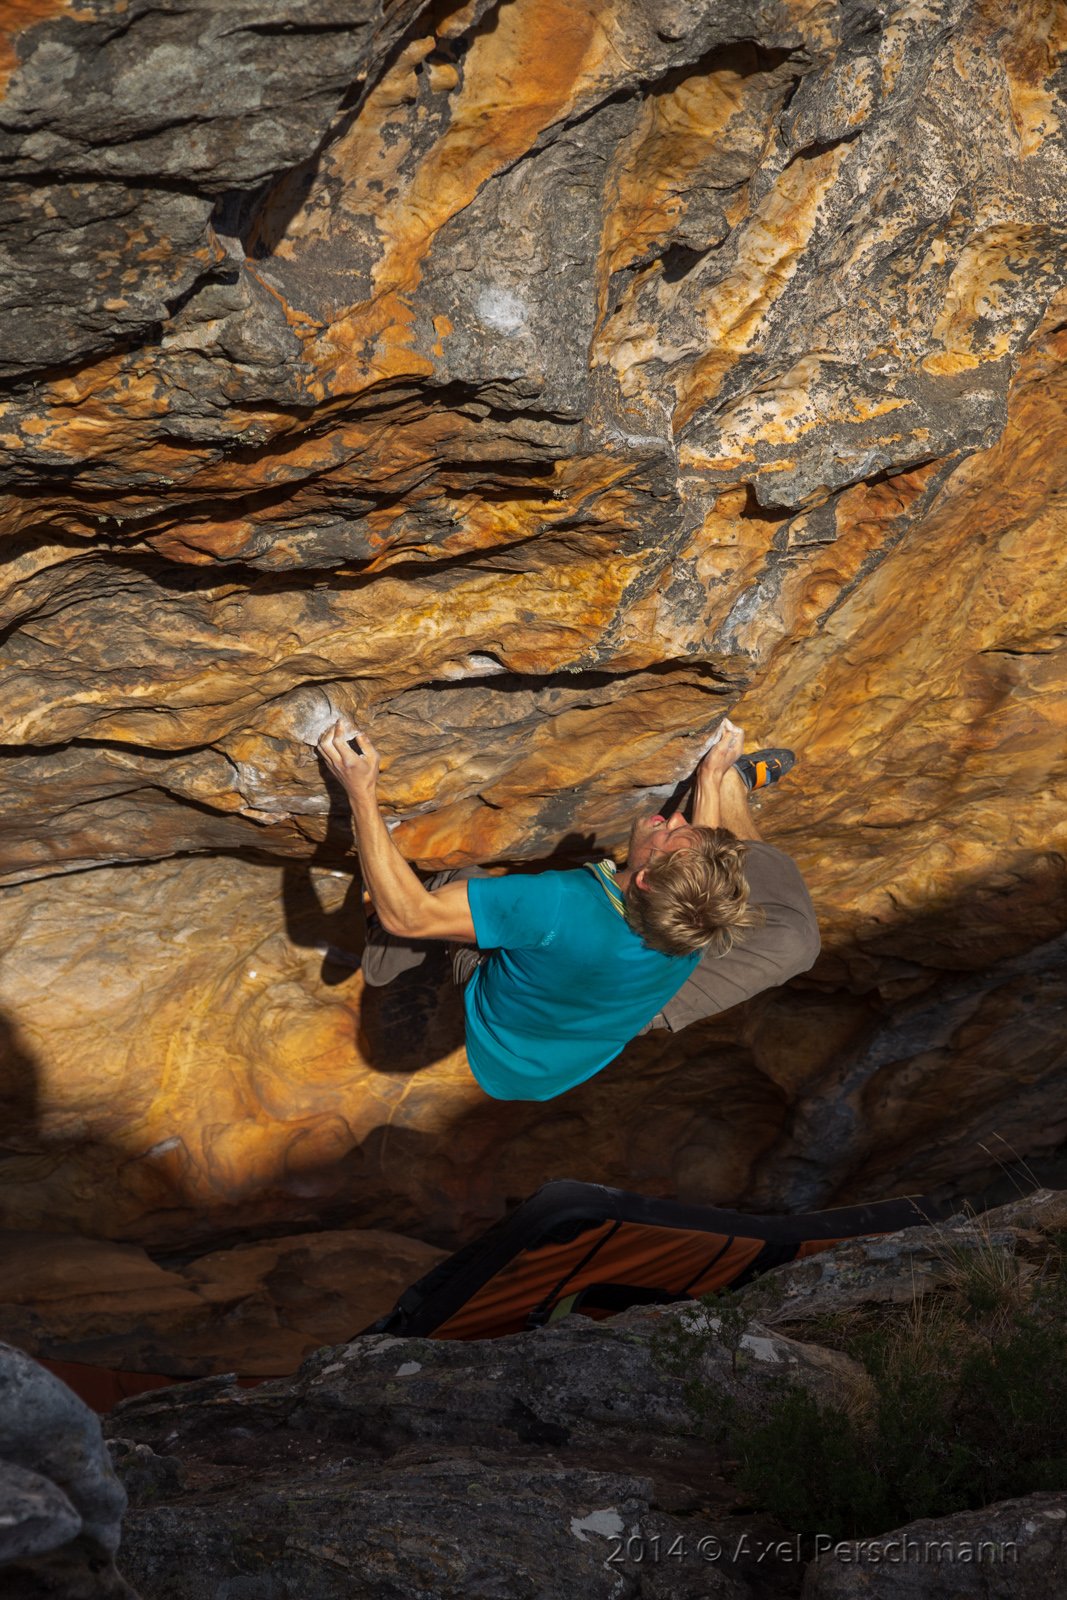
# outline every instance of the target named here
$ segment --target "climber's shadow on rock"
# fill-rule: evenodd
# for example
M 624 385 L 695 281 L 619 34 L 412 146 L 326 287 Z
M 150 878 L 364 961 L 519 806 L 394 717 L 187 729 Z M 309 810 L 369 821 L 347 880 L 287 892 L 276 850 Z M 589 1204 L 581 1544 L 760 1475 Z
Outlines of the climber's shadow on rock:
M 335 986 L 348 981 L 359 969 L 365 941 L 365 924 L 362 901 L 362 883 L 357 864 L 353 864 L 341 905 L 331 910 L 324 907 L 314 881 L 309 861 L 286 863 L 282 875 L 282 902 L 287 936 L 292 944 L 320 952 L 323 958 L 319 976 L 324 985 Z
M 595 832 L 582 833 L 577 831 L 571 831 L 559 839 L 548 854 L 532 860 L 518 860 L 507 863 L 507 871 L 534 874 L 549 870 L 564 870 L 604 857 L 604 848 L 597 846 Z
M 410 1074 L 433 1065 L 462 1047 L 466 1036 L 462 993 L 452 980 L 451 959 L 446 944 L 437 941 L 420 946 L 426 952 L 422 963 L 392 979 L 385 987 L 364 987 L 361 998 L 360 1028 L 362 1048 L 369 1065 L 379 1072 Z
M 361 874 L 356 860 L 351 856 L 352 834 L 350 811 L 344 791 L 319 759 L 325 772 L 329 802 L 325 836 L 308 859 L 285 864 L 282 877 L 282 904 L 287 936 L 294 945 L 319 951 L 323 957 L 320 978 L 323 983 L 334 987 L 351 979 L 360 966 L 365 939 Z M 324 867 L 350 876 L 341 905 L 330 910 L 324 907 L 312 875 L 312 866 Z
M 36 1147 L 39 1122 L 39 1069 L 33 1056 L 25 1046 L 15 1025 L 0 1013 L 0 1172 L 5 1158 L 15 1156 Z
M 367 934 L 362 878 L 357 860 L 353 857 L 350 810 L 344 791 L 320 757 L 330 805 L 325 836 L 309 859 L 285 864 L 282 875 L 282 902 L 287 936 L 293 944 L 322 953 L 320 980 L 331 987 L 346 984 L 359 972 Z M 444 942 L 432 941 L 412 946 L 424 959 L 382 988 L 364 985 L 359 1000 L 360 1050 L 369 1065 L 377 1071 L 409 1074 L 429 1066 L 458 1049 L 464 1041 L 463 998 L 452 982 L 450 957 Z M 312 872 L 316 867 L 346 874 L 349 879 L 341 904 L 330 909 L 324 906 Z
M 424 957 L 418 965 L 396 976 L 384 987 L 363 986 L 359 1001 L 360 1048 L 369 1065 L 378 1071 L 411 1073 L 432 1064 L 462 1046 L 464 1035 L 462 1000 L 452 981 L 450 957 L 445 943 L 434 941 L 412 946 Z M 288 862 L 282 872 L 282 899 L 287 936 L 294 945 L 322 952 L 321 982 L 334 987 L 352 981 L 359 971 L 366 938 L 362 883 L 357 863 L 346 861 L 344 871 L 352 873 L 340 905 L 331 910 L 324 907 L 312 875 L 312 862 Z

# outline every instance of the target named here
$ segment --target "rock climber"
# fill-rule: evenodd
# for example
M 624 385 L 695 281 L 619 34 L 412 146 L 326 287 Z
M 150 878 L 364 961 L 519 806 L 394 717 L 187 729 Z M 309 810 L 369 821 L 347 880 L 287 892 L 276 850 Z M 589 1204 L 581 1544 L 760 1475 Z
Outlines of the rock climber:
M 743 755 L 743 731 L 726 719 L 697 769 L 690 815 L 640 815 L 633 824 L 624 868 L 607 859 L 561 871 L 493 876 L 477 867 L 441 873 L 423 883 L 397 849 L 378 807 L 379 754 L 364 733 L 348 734 L 339 720 L 322 735 L 317 748 L 348 796 L 364 881 L 373 905 L 362 963 L 365 982 L 379 987 L 426 958 L 425 941 L 448 941 L 453 947 L 453 974 L 464 990 L 467 1054 L 472 1073 L 488 1096 L 506 1100 L 549 1100 L 599 1073 L 637 1035 L 662 1027 L 675 1032 L 810 968 L 821 946 L 814 909 L 799 870 L 789 857 L 761 839 L 750 812 L 749 793 L 776 782 L 795 763 L 792 751 L 772 750 Z

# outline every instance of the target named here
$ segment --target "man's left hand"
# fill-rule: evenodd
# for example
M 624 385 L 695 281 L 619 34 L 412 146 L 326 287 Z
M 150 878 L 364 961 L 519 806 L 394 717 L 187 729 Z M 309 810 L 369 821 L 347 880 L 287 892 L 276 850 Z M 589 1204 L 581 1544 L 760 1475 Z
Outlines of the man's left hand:
M 320 738 L 318 748 L 329 769 L 342 785 L 351 800 L 374 800 L 380 765 L 379 754 L 366 736 L 358 731 L 354 736 L 359 746 L 358 750 L 353 748 L 345 734 L 342 720 L 337 720 Z
M 697 770 L 698 780 L 707 783 L 711 781 L 720 782 L 743 752 L 744 744 L 744 731 L 724 718 L 719 736 L 700 762 Z

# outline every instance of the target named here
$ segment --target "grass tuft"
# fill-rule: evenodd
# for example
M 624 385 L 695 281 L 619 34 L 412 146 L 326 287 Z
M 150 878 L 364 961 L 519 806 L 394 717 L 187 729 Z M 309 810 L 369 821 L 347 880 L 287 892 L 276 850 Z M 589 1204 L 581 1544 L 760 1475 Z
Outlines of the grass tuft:
M 991 1234 L 973 1221 L 967 1232 L 945 1232 L 941 1257 L 947 1269 L 943 1286 L 902 1304 L 852 1308 L 805 1325 L 802 1337 L 842 1351 L 863 1363 L 871 1381 L 865 1392 L 843 1392 L 839 1404 L 822 1404 L 797 1384 L 781 1383 L 763 1420 L 754 1422 L 738 1402 L 706 1379 L 700 1357 L 711 1342 L 729 1350 L 734 1376 L 744 1356 L 742 1337 L 750 1310 L 727 1312 L 724 1296 L 706 1297 L 703 1311 L 658 1348 L 661 1366 L 686 1377 L 686 1395 L 718 1444 L 738 1463 L 734 1483 L 758 1507 L 794 1531 L 842 1539 L 867 1537 L 921 1518 L 949 1515 L 1029 1492 L 1067 1489 L 1067 1439 L 1061 1421 L 1067 1413 L 1067 1235 L 1047 1235 L 1043 1259 L 1035 1264 L 1015 1254 L 1012 1236 Z

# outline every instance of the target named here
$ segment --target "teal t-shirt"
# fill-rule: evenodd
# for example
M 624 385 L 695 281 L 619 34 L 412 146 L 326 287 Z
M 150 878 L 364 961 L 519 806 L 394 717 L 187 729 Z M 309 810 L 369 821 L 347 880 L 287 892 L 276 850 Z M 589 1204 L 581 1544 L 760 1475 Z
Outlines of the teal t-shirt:
M 478 947 L 492 952 L 474 973 L 464 989 L 467 1055 L 474 1076 L 488 1095 L 505 1100 L 547 1100 L 588 1079 L 618 1055 L 630 1039 L 671 999 L 699 963 L 701 953 L 675 958 L 649 949 L 626 922 L 600 875 L 580 869 L 468 880 L 469 901 Z

